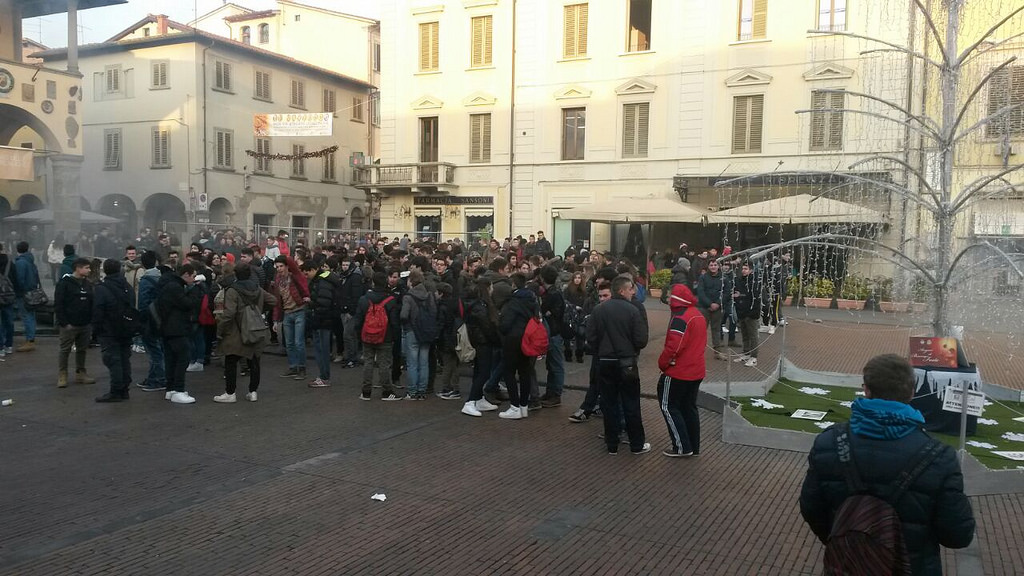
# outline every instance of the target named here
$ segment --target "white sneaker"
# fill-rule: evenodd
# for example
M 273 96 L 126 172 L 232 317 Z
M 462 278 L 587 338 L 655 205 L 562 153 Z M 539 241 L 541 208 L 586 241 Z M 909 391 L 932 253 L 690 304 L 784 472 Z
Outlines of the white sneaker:
M 204 371 L 204 366 L 200 361 L 195 363 L 189 364 L 187 368 L 186 367 L 186 372 L 200 372 Z
M 476 402 L 472 401 L 466 402 L 461 410 L 461 413 L 464 414 L 477 417 L 482 417 L 482 412 L 476 408 Z
M 143 346 L 139 345 L 132 345 L 131 350 L 134 353 L 145 353 L 145 349 Z
M 780 319 L 778 322 L 778 326 L 783 326 L 787 325 L 787 321 L 784 319 Z
M 528 406 L 524 405 L 519 407 L 520 414 L 522 418 L 527 418 L 528 416 Z
M 5 348 L 5 351 L 7 355 L 10 355 L 14 353 L 13 347 L 9 346 Z
M 480 398 L 482 399 L 475 401 L 475 407 L 478 411 L 483 412 L 494 411 L 499 409 L 499 407 L 491 403 L 484 398 Z
M 758 365 L 757 358 L 749 358 L 744 364 L 745 366 L 750 367 L 755 367 Z
M 195 398 L 191 396 L 186 392 L 174 392 L 170 399 L 171 403 L 184 404 L 190 404 L 196 402 Z
M 177 392 L 173 390 L 167 390 L 165 393 L 165 400 L 171 400 L 174 394 L 178 393 Z
M 522 415 L 519 407 L 515 406 L 510 406 L 508 409 L 498 414 L 501 419 L 521 419 Z
M 253 402 L 257 402 L 258 398 L 257 392 L 253 391 L 255 392 L 250 392 L 245 395 L 245 397 L 248 401 Z
M 741 355 L 733 360 L 734 362 L 738 363 L 743 362 L 750 359 L 751 357 L 750 355 L 746 354 L 741 354 Z
M 775 334 L 776 330 L 776 326 L 770 326 L 768 330 L 768 334 L 771 335 Z
M 758 332 L 762 333 L 766 333 L 769 332 L 769 327 L 763 325 L 758 328 Z
M 232 393 L 233 394 L 224 393 L 213 398 L 214 402 L 223 403 L 236 403 L 236 395 Z

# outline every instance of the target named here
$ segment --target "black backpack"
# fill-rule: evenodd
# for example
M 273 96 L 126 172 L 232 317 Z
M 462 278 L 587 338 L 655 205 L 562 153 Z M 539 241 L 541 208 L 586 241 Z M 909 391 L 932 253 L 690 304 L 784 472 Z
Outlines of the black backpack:
M 143 329 L 143 321 L 139 312 L 131 303 L 130 296 L 122 293 L 110 286 L 105 282 L 100 282 L 101 286 L 110 292 L 118 306 L 115 310 L 111 311 L 107 319 L 107 327 L 112 331 L 110 335 L 121 339 L 130 338 L 140 334 Z
M 417 309 L 417 313 L 412 323 L 412 329 L 418 343 L 421 344 L 431 344 L 438 340 L 440 333 L 440 325 L 438 319 L 437 303 L 433 294 L 428 294 L 427 299 L 421 303 L 419 300 L 414 299 Z
M 825 575 L 864 575 L 869 576 L 904 575 L 909 576 L 912 572 L 904 539 L 901 522 L 895 507 L 905 492 L 939 454 L 944 445 L 931 438 L 914 457 L 898 477 L 888 498 L 882 498 L 873 494 L 863 482 L 857 469 L 851 445 L 849 423 L 836 425 L 835 445 L 850 494 L 844 501 L 837 512 L 825 547 L 824 570 Z

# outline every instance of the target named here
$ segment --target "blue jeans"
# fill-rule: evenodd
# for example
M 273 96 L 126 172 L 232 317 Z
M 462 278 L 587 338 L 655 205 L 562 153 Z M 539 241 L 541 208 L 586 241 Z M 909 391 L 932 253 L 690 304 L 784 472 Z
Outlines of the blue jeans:
M 17 297 L 15 304 L 17 311 L 23 322 L 24 328 L 24 336 L 27 341 L 34 341 L 36 334 L 36 320 L 35 311 L 27 309 L 25 302 L 23 297 Z
M 189 364 L 198 363 L 202 364 L 204 359 L 206 346 L 205 333 L 202 326 L 196 325 L 193 328 L 193 332 L 189 340 Z
M 14 304 L 0 307 L 0 346 L 7 347 L 13 347 L 14 324 L 13 320 L 14 316 Z
M 314 351 L 314 355 L 319 371 L 319 378 L 325 381 L 330 379 L 332 329 L 314 329 L 312 336 Z
M 565 359 L 562 335 L 554 334 L 549 337 L 549 348 L 545 360 L 545 364 L 547 372 L 546 395 L 551 396 L 561 396 L 564 388 L 565 374 Z
M 403 332 L 403 340 L 405 347 L 406 366 L 409 380 L 408 389 L 408 394 L 425 394 L 429 375 L 429 344 L 419 344 L 413 331 L 409 330 Z
M 306 312 L 304 308 L 284 313 L 283 328 L 285 345 L 287 353 L 289 368 L 305 368 L 306 360 L 305 337 Z
M 146 382 L 152 386 L 163 386 L 166 382 L 164 363 L 164 357 L 162 341 L 159 337 L 151 335 L 143 335 L 142 340 L 149 363 L 149 367 Z

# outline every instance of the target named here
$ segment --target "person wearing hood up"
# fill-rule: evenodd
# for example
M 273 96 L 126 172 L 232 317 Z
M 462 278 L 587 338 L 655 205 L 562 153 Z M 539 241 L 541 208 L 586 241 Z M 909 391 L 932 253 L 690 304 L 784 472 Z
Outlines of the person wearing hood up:
M 132 338 L 133 334 L 127 330 L 123 320 L 130 310 L 135 312 L 135 295 L 121 271 L 122 267 L 121 262 L 115 259 L 106 259 L 103 264 L 104 279 L 95 289 L 92 322 L 93 328 L 101 347 L 102 360 L 110 375 L 109 391 L 101 396 L 96 398 L 96 402 L 105 403 L 129 400 L 129 387 L 131 383 L 131 365 L 130 361 Z
M 249 266 L 240 266 L 234 270 L 235 281 L 224 288 L 224 307 L 222 312 L 217 315 L 217 334 L 219 341 L 219 350 L 224 356 L 224 369 L 225 393 L 214 397 L 214 401 L 220 403 L 233 403 L 237 402 L 236 395 L 237 366 L 242 359 L 248 362 L 247 370 L 249 377 L 249 384 L 246 399 L 252 403 L 258 400 L 258 390 L 261 379 L 261 366 L 260 357 L 267 343 L 265 339 L 261 344 L 244 344 L 240 333 L 241 317 L 248 305 L 254 305 L 261 311 L 276 304 L 278 299 L 272 294 L 262 289 L 253 275 L 253 269 Z
M 689 457 L 699 453 L 700 441 L 700 426 L 697 400 L 699 387 L 706 374 L 705 352 L 708 327 L 703 315 L 696 307 L 696 299 L 689 288 L 681 284 L 673 286 L 669 302 L 672 314 L 663 350 L 658 359 L 659 368 L 662 373 L 658 381 L 658 396 L 672 444 L 662 454 L 668 457 Z
M 672 275 L 668 286 L 663 290 L 661 300 L 663 304 L 668 304 L 673 285 L 681 284 L 692 288 L 691 277 L 691 263 L 689 259 L 685 257 L 679 257 L 675 265 L 672 269 Z

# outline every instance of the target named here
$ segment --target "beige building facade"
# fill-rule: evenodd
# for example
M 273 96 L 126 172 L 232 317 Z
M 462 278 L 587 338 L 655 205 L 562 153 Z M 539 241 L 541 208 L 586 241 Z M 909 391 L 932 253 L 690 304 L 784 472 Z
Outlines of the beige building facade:
M 367 101 L 373 87 L 369 83 L 240 42 L 218 37 L 159 16 L 149 16 L 108 42 L 80 47 L 84 94 L 89 104 L 82 137 L 87 150 L 82 179 L 83 196 L 94 209 L 119 218 L 130 228 L 191 230 L 198 224 L 229 224 L 245 228 L 364 229 L 371 226 L 365 194 L 351 185 L 350 156 L 370 154 L 373 130 L 365 108 L 346 105 L 356 100 Z M 330 112 L 331 136 L 254 136 L 255 114 L 308 114 Z M 49 62 L 65 59 L 66 51 L 58 50 L 40 53 Z
M 514 4 L 509 0 L 455 0 L 444 2 L 389 0 L 382 9 L 382 127 L 379 165 L 367 170 L 365 187 L 381 200 L 382 229 L 440 232 L 442 236 L 474 233 L 488 222 L 500 237 L 544 230 L 554 235 L 556 249 L 578 240 L 618 249 L 626 237 L 606 224 L 573 223 L 557 218 L 560 210 L 610 199 L 644 196 L 678 196 L 701 210 L 714 211 L 779 195 L 821 189 L 822 183 L 808 177 L 777 180 L 765 177 L 723 190 L 712 186 L 720 180 L 764 173 L 844 169 L 870 153 L 900 151 L 906 134 L 898 127 L 867 130 L 861 120 L 844 109 L 877 110 L 878 105 L 833 91 L 879 91 L 887 97 L 902 98 L 907 86 L 905 60 L 866 57 L 863 41 L 832 34 L 811 34 L 812 28 L 869 33 L 900 44 L 908 42 L 907 7 L 885 9 L 841 0 L 693 2 L 638 0 L 600 2 L 520 0 Z M 891 214 L 892 200 L 884 194 L 861 195 L 873 207 Z M 695 226 L 685 233 L 711 241 L 718 232 Z

